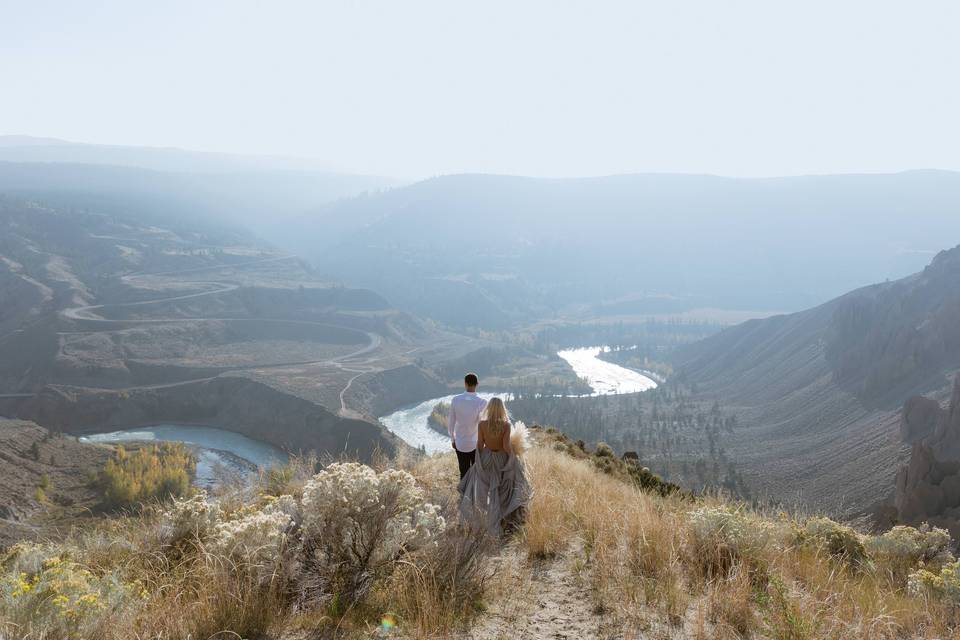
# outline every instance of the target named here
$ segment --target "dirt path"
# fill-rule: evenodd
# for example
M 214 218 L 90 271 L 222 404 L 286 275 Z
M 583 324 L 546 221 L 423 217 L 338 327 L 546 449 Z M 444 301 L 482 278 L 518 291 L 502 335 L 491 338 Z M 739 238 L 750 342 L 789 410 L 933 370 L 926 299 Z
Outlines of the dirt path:
M 488 603 L 490 609 L 482 615 L 468 636 L 473 640 L 521 639 L 526 640 L 608 638 L 624 637 L 611 629 L 613 622 L 593 610 L 589 586 L 585 581 L 586 576 L 577 576 L 572 569 L 572 559 L 566 556 L 534 562 L 532 566 L 526 565 L 521 555 L 515 552 L 500 558 L 498 572 L 503 582 L 495 591 L 494 601 Z

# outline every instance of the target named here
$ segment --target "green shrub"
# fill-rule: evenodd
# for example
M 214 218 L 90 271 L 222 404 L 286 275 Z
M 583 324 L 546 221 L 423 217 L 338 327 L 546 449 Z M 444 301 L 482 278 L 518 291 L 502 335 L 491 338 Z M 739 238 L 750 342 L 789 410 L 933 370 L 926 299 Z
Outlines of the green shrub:
M 856 566 L 862 563 L 868 558 L 860 535 L 850 527 L 837 523 L 827 517 L 810 518 L 798 532 L 798 543 L 819 548 L 836 557 L 843 558 Z
M 865 539 L 864 546 L 870 558 L 878 568 L 888 571 L 897 579 L 905 579 L 910 571 L 920 566 L 936 571 L 955 559 L 949 550 L 951 539 L 948 531 L 930 526 L 925 523 L 918 528 L 900 525 L 878 536 L 871 536 Z
M 725 574 L 736 564 L 741 562 L 753 568 L 762 568 L 764 554 L 775 546 L 782 534 L 776 523 L 749 515 L 741 509 L 728 506 L 704 507 L 688 512 L 691 533 L 691 556 L 705 576 L 712 577 Z
M 612 448 L 606 443 L 602 442 L 597 444 L 595 452 L 595 456 L 603 458 L 616 458 L 615 454 Z

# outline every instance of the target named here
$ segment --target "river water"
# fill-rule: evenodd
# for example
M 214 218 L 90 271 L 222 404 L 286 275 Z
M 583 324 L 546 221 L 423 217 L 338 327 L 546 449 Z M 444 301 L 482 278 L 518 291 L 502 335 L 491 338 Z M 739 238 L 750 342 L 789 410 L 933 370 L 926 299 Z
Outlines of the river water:
M 656 387 L 658 383 L 641 373 L 599 359 L 598 355 L 604 350 L 601 346 L 558 351 L 558 356 L 567 361 L 579 377 L 586 379 L 595 396 L 642 392 Z M 382 424 L 410 445 L 417 447 L 423 446 L 428 453 L 450 450 L 451 446 L 450 439 L 428 427 L 428 418 L 435 405 L 442 401 L 449 402 L 454 396 L 450 395 L 432 399 L 403 408 L 380 418 Z M 479 393 L 485 399 L 497 396 L 509 401 L 510 393 Z
M 197 460 L 196 484 L 203 487 L 213 487 L 225 472 L 242 475 L 287 462 L 288 455 L 276 447 L 227 430 L 210 427 L 174 425 L 158 425 L 150 427 L 115 431 L 87 436 L 83 439 L 91 442 L 118 443 L 134 441 L 182 441 L 196 452 Z M 604 395 L 641 392 L 657 387 L 656 382 L 643 374 L 599 359 L 602 347 L 561 350 L 558 355 L 570 364 L 576 374 L 587 381 L 595 395 Z M 416 447 L 423 446 L 428 452 L 445 451 L 451 448 L 449 439 L 428 427 L 428 417 L 437 403 L 443 401 L 449 402 L 454 396 L 449 395 L 432 399 L 403 408 L 380 418 L 382 424 L 409 444 Z M 498 396 L 508 401 L 511 397 L 510 393 L 483 392 L 480 396 L 487 399 Z
M 593 395 L 610 395 L 642 392 L 656 387 L 657 383 L 649 377 L 643 374 L 600 359 L 598 355 L 604 351 L 603 347 L 589 347 L 559 351 L 558 356 L 568 362 L 579 377 L 585 378 L 593 391 Z
M 81 440 L 92 442 L 117 443 L 136 441 L 179 441 L 191 448 L 197 456 L 196 485 L 207 488 L 214 486 L 226 474 L 239 474 L 243 476 L 261 469 L 286 463 L 289 457 L 281 449 L 230 431 L 211 427 L 174 425 L 158 425 L 154 426 L 84 436 Z

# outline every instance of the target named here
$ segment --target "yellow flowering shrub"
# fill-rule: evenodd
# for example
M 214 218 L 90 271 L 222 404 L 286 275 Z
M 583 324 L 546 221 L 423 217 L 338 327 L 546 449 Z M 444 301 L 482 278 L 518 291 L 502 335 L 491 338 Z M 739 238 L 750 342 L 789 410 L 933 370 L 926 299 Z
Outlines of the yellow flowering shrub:
M 924 569 L 920 569 L 910 574 L 908 581 L 908 589 L 913 595 L 928 596 L 944 600 L 956 605 L 960 605 L 960 560 L 943 565 L 937 573 Z
M 104 624 L 104 620 L 133 601 L 133 591 L 113 574 L 99 576 L 67 557 L 53 555 L 43 558 L 44 551 L 53 551 L 37 545 L 17 545 L 6 558 L 8 570 L 0 580 L 0 613 L 4 619 L 14 622 L 27 638 L 33 629 L 42 630 L 46 638 L 65 638 L 82 636 Z

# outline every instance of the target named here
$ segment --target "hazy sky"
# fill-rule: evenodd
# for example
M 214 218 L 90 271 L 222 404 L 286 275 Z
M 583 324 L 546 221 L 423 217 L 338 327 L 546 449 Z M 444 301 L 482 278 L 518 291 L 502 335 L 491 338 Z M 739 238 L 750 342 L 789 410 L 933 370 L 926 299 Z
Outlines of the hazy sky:
M 654 1 L 382 1 L 94 1 L 0 0 L 0 133 L 50 136 L 79 141 L 317 157 L 340 169 L 404 177 L 470 171 L 562 176 L 648 171 L 706 172 L 727 175 L 767 175 L 960 167 L 960 2 L 858 0 Z

